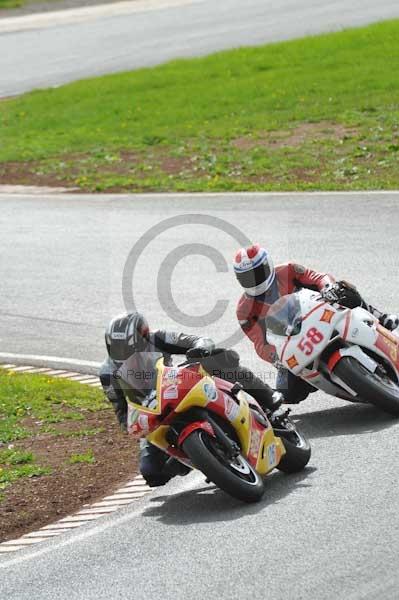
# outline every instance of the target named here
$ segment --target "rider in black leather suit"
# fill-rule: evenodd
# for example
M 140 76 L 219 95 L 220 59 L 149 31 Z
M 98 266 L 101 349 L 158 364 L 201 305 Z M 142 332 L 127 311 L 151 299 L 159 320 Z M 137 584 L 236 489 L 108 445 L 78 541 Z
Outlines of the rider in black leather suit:
M 276 392 L 260 379 L 249 369 L 239 364 L 239 356 L 234 350 L 215 349 L 212 339 L 162 330 L 150 331 L 145 317 L 139 313 L 130 313 L 112 319 L 106 331 L 105 338 L 108 354 L 100 369 L 100 378 L 105 394 L 113 406 L 122 430 L 127 429 L 127 403 L 124 391 L 116 374 L 121 364 L 135 352 L 162 352 L 165 364 L 171 364 L 171 354 L 186 355 L 191 359 L 200 358 L 206 369 L 213 375 L 234 383 L 240 383 L 243 389 L 254 397 L 265 410 L 269 411 L 272 423 L 276 423 L 286 415 L 286 409 L 280 408 L 284 398 L 280 392 Z M 147 441 L 142 439 L 140 457 L 140 472 L 151 487 L 165 484 L 174 475 L 186 473 L 190 470 L 177 461 L 167 456 L 164 452 Z

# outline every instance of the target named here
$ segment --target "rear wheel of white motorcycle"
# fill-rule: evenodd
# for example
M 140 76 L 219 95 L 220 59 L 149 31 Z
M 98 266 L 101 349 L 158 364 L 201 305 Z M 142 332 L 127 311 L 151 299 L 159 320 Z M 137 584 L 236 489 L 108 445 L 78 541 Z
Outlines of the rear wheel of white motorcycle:
M 386 412 L 395 416 L 399 416 L 399 386 L 387 376 L 381 373 L 373 373 L 369 371 L 353 357 L 343 357 L 337 364 L 334 370 L 334 374 L 344 381 L 350 388 L 358 394 L 361 399 L 372 404 Z
M 202 472 L 208 479 L 214 483 L 221 489 L 241 501 L 250 503 L 259 501 L 262 497 L 264 493 L 264 483 L 262 478 L 257 472 L 241 454 L 233 459 L 227 456 L 227 454 L 215 438 L 202 430 L 196 430 L 189 435 L 183 444 L 183 450 L 192 461 L 194 466 Z
M 277 469 L 285 473 L 289 474 L 298 472 L 304 469 L 307 465 L 311 456 L 311 448 L 307 439 L 293 427 L 290 429 L 275 429 L 275 434 L 282 439 L 286 452 L 277 467 Z

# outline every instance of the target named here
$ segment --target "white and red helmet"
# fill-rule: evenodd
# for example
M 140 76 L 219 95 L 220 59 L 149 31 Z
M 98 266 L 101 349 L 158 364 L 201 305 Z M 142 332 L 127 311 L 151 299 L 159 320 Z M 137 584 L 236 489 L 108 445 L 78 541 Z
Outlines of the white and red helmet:
M 248 295 L 253 296 L 257 296 L 267 292 L 274 282 L 275 276 L 275 269 L 272 260 L 265 249 L 257 243 L 245 249 L 243 248 L 236 253 L 234 261 L 234 270 L 238 281 Z

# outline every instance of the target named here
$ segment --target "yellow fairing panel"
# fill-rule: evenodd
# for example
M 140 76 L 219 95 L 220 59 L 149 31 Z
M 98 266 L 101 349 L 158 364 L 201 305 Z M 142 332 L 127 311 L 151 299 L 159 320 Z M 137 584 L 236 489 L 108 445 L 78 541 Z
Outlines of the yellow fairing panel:
M 169 426 L 164 425 L 159 427 L 154 431 L 146 436 L 147 440 L 156 446 L 164 450 L 168 448 L 170 444 L 166 440 L 166 436 L 168 429 L 169 431 Z
M 272 428 L 264 430 L 262 440 L 259 446 L 258 460 L 256 466 L 257 471 L 261 474 L 265 474 L 275 468 L 285 453 L 285 449 L 281 440 L 275 436 Z M 231 422 L 238 435 L 244 456 L 248 456 L 251 445 L 251 433 L 252 429 L 251 422 L 252 416 L 248 401 L 245 392 L 241 391 L 237 395 L 240 405 L 240 410 L 236 418 Z
M 190 408 L 194 406 L 201 407 L 205 407 L 210 402 L 204 390 L 204 385 L 208 383 L 213 386 L 215 385 L 213 380 L 210 376 L 205 376 L 194 386 L 191 389 L 186 395 L 176 408 L 175 411 L 177 413 L 185 412 Z
M 282 457 L 285 453 L 285 449 L 281 439 L 275 436 L 273 430 L 269 429 L 264 432 L 263 439 L 260 446 L 256 469 L 262 475 L 269 472 L 278 465 Z
M 239 438 L 241 446 L 244 456 L 248 455 L 250 446 L 251 438 L 251 417 L 249 405 L 246 399 L 246 394 L 240 391 L 237 395 L 237 397 L 240 403 L 240 409 L 237 417 L 231 422 Z

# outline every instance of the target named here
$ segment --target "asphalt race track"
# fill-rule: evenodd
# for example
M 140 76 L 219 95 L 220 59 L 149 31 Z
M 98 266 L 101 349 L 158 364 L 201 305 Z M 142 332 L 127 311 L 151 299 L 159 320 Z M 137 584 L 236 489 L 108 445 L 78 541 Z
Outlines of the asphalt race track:
M 257 45 L 268 42 L 341 29 L 399 16 L 398 0 L 351 0 L 335 0 L 318 2 L 314 0 L 193 0 L 140 0 L 132 3 L 128 13 L 126 7 L 111 6 L 112 13 L 103 15 L 104 7 L 90 11 L 90 17 L 69 13 L 62 17 L 58 16 L 54 24 L 49 23 L 47 14 L 41 22 L 37 16 L 25 17 L 16 24 L 16 19 L 0 19 L 0 97 L 13 95 L 39 87 L 55 86 L 74 80 L 116 71 L 128 70 L 160 63 L 173 58 L 203 55 L 218 50 L 245 45 Z M 15 31 L 26 26 L 27 30 Z
M 313 445 L 313 458 L 307 470 L 296 476 L 271 475 L 263 502 L 254 506 L 243 506 L 207 484 L 199 473 L 180 478 L 116 515 L 42 545 L 0 558 L 0 597 L 10 600 L 154 599 L 199 597 L 218 598 L 261 598 L 321 600 L 335 598 L 397 600 L 399 581 L 398 423 L 371 407 L 351 405 L 317 393 L 293 411 Z M 171 327 L 211 334 L 219 343 L 236 332 L 234 305 L 239 292 L 229 264 L 238 242 L 231 237 L 258 239 L 270 248 L 277 263 L 291 259 L 354 281 L 367 299 L 384 309 L 399 311 L 397 261 L 398 251 L 398 193 L 364 194 L 338 194 L 187 196 L 97 196 L 76 195 L 44 197 L 0 196 L 1 350 L 100 360 L 103 355 L 102 329 L 109 317 L 124 308 L 121 292 L 123 270 L 129 253 L 138 260 L 133 277 L 125 270 L 125 291 L 133 288 L 136 305 L 147 313 L 153 327 Z M 237 346 L 245 362 L 266 376 L 269 371 L 253 355 L 249 342 L 240 341 Z M 146 236 L 147 247 L 139 254 L 136 243 L 143 234 L 167 218 L 169 222 Z M 205 316 L 219 300 L 225 303 L 217 322 Z M 191 328 L 192 316 L 199 317 L 204 326 Z M 179 261 L 171 252 L 183 245 Z M 173 299 L 165 294 L 170 279 Z M 205 224 L 195 223 L 199 213 Z M 233 224 L 239 231 L 226 232 Z M 161 301 L 157 293 L 158 278 Z

